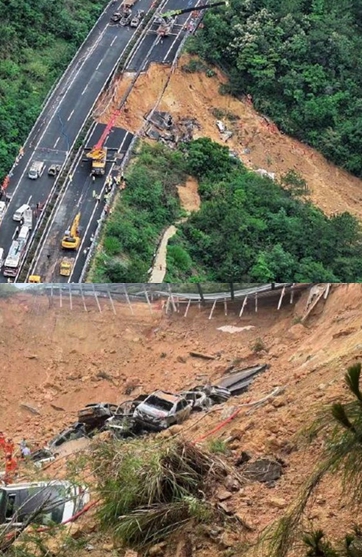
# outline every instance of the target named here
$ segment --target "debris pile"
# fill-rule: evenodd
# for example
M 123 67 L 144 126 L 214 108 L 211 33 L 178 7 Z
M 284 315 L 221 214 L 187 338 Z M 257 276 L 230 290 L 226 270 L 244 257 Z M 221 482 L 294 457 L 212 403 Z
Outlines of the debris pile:
M 193 133 L 195 129 L 200 130 L 201 127 L 195 118 L 178 118 L 176 121 L 169 112 L 155 111 L 151 111 L 145 118 L 149 123 L 145 133 L 148 138 L 162 142 L 171 146 L 176 146 L 180 143 L 188 142 L 193 139 Z

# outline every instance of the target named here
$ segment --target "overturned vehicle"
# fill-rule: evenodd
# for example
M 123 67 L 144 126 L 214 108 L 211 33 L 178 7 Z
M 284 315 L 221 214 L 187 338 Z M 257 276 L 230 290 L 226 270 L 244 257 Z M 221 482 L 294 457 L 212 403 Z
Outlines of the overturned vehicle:
M 187 391 L 183 391 L 180 396 L 183 396 L 191 403 L 192 407 L 192 411 L 199 411 L 206 410 L 210 407 L 216 404 L 220 404 L 226 402 L 230 398 L 231 394 L 230 390 L 226 388 L 217 386 L 207 386 L 197 386 Z

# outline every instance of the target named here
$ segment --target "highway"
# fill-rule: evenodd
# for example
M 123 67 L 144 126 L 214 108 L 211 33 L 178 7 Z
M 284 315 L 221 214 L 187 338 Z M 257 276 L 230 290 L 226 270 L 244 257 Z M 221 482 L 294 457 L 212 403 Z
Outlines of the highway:
M 169 36 L 162 39 L 152 49 L 157 34 L 158 24 L 153 23 L 149 31 L 140 46 L 129 61 L 126 67 L 126 71 L 136 71 L 140 69 L 145 70 L 151 62 L 157 62 L 171 64 L 173 61 L 180 45 L 186 34 L 185 24 L 190 18 L 192 14 L 189 13 L 178 16 L 173 31 Z M 197 4 L 197 0 L 188 0 L 188 3 L 183 0 L 168 0 L 162 12 L 173 10 L 182 7 L 189 7 Z
M 54 178 L 48 177 L 46 169 L 43 175 L 37 180 L 30 180 L 27 176 L 27 171 L 32 161 L 40 160 L 45 162 L 48 168 L 52 163 L 63 165 L 82 127 L 104 87 L 136 30 L 129 27 L 124 28 L 110 24 L 110 19 L 117 5 L 110 2 L 85 42 L 55 88 L 30 134 L 24 146 L 24 154 L 13 170 L 6 193 L 11 197 L 6 214 L 0 226 L 0 245 L 7 255 L 17 223 L 12 220 L 13 214 L 18 207 L 29 201 L 33 208 L 46 202 L 54 184 Z M 139 0 L 138 7 L 146 11 L 150 8 L 152 0 Z M 0 282 L 5 282 L 6 278 L 0 275 Z
M 25 174 L 32 160 L 44 160 L 48 166 L 54 163 L 63 165 L 79 131 L 82 127 L 124 50 L 135 32 L 133 28 L 110 25 L 110 17 L 116 8 L 117 4 L 109 7 L 99 21 L 95 29 L 73 63 L 74 68 L 69 68 L 54 92 L 51 100 L 45 108 L 40 121 L 30 135 L 26 143 L 24 156 L 15 168 L 11 183 L 13 193 L 6 216 L 0 228 L 0 245 L 7 253 L 16 225 L 11 219 L 16 208 L 30 200 L 32 207 L 45 202 L 50 195 L 55 181 L 45 174 L 36 181 L 29 180 Z M 104 209 L 103 196 L 106 177 L 111 167 L 109 162 L 105 178 L 99 178 L 93 183 L 90 174 L 90 161 L 85 161 L 82 152 L 67 177 L 64 191 L 51 216 L 51 221 L 43 236 L 31 266 L 31 274 L 40 275 L 42 282 L 76 282 L 80 280 L 87 254 Z M 171 63 L 186 33 L 185 24 L 192 14 L 185 14 L 179 17 L 171 35 L 160 40 L 156 32 L 159 25 L 151 23 L 150 29 L 145 31 L 126 66 L 126 71 L 139 72 L 145 70 L 151 61 Z M 60 246 L 61 238 L 79 210 L 81 214 L 80 230 L 81 234 L 81 247 L 73 254 L 75 263 L 72 274 L 68 279 L 59 275 L 59 264 L 65 253 Z M 118 149 L 121 157 L 125 154 L 133 136 L 125 130 L 114 128 L 108 137 L 106 146 L 115 153 Z M 167 0 L 162 2 L 160 13 L 185 6 L 185 0 Z M 102 126 L 97 125 L 86 147 L 93 147 L 102 133 Z M 151 0 L 138 0 L 137 8 L 147 11 L 151 4 Z M 93 191 L 102 200 L 96 201 Z M 0 282 L 4 282 L 6 277 L 0 276 Z
M 60 199 L 36 259 L 33 273 L 41 276 L 43 282 L 78 282 L 87 254 L 87 250 L 92 242 L 91 238 L 94 233 L 105 206 L 104 199 L 104 192 L 106 175 L 93 182 L 90 173 L 90 163 L 81 153 L 75 164 L 75 168 Z M 117 159 L 117 164 L 121 161 L 131 142 L 133 135 L 125 130 L 118 128 L 113 128 L 105 143 L 111 156 Z M 61 245 L 61 240 L 66 229 L 69 228 L 77 212 L 81 212 L 80 227 L 80 233 L 82 240 L 80 248 L 75 252 L 71 250 L 62 250 Z M 59 263 L 64 256 L 70 257 L 74 260 L 73 271 L 69 279 L 59 275 Z M 106 126 L 98 124 L 94 129 L 85 147 L 89 148 L 93 146 Z
M 80 155 L 71 172 L 71 180 L 67 179 L 66 187 L 57 209 L 52 218 L 51 224 L 44 238 L 31 268 L 31 274 L 40 276 L 43 282 L 80 282 L 83 268 L 95 233 L 104 208 L 104 194 L 105 180 L 109 172 L 113 167 L 111 163 L 107 163 L 107 172 L 103 178 L 98 177 L 93 184 L 90 174 L 90 162 Z M 150 31 L 145 32 L 129 61 L 125 70 L 138 72 L 144 69 L 150 60 L 162 62 L 172 51 L 176 52 L 184 35 L 183 24 L 191 14 L 187 14 L 180 18 L 181 24 L 175 26 L 175 34 L 160 41 L 155 31 L 158 26 L 152 23 Z M 65 231 L 69 226 L 79 210 L 81 214 L 80 229 L 81 244 L 76 253 L 61 249 L 60 243 Z M 105 144 L 109 149 L 120 150 L 121 161 L 132 140 L 132 134 L 118 128 L 113 128 Z M 69 252 L 74 260 L 73 270 L 69 278 L 59 276 L 60 261 L 65 255 L 69 257 Z M 104 125 L 97 125 L 84 148 L 90 148 L 96 144 L 104 129 Z M 163 7 L 162 11 L 176 8 L 180 6 L 180 0 L 168 0 Z M 101 198 L 100 202 L 93 198 L 94 193 Z

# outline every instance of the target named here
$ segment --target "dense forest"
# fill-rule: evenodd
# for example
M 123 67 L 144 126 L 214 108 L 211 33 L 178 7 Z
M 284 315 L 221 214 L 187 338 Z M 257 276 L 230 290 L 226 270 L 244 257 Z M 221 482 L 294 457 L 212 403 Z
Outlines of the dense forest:
M 362 60 L 360 55 L 362 48 L 362 0 L 356 0 L 236 0 L 232 0 L 229 8 L 219 8 L 217 12 L 210 10 L 205 13 L 203 29 L 190 40 L 189 49 L 225 70 L 230 79 L 226 90 L 238 96 L 251 94 L 256 109 L 271 117 L 283 131 L 313 146 L 333 162 L 358 176 L 362 176 Z
M 141 282 L 147 280 L 147 270 L 151 267 L 153 255 L 164 230 L 182 216 L 176 188 L 188 174 L 197 177 L 202 202 L 201 209 L 178 227 L 178 234 L 170 240 L 167 257 L 167 282 L 226 281 L 260 282 L 279 281 L 306 282 L 357 282 L 362 280 L 362 238 L 359 222 L 347 212 L 330 218 L 317 208 L 300 200 L 301 184 L 297 176 L 291 175 L 283 186 L 246 169 L 238 159 L 230 157 L 229 149 L 206 138 L 202 138 L 185 145 L 178 152 L 161 145 L 143 145 L 127 177 L 128 186 L 120 197 L 106 226 L 102 248 L 97 258 L 92 278 L 93 282 Z
M 27 136 L 40 111 L 43 100 L 56 80 L 60 76 L 106 4 L 105 0 L 39 0 L 32 2 L 28 0 L 0 0 L 1 16 L 0 51 L 0 182 L 9 171 L 20 148 Z

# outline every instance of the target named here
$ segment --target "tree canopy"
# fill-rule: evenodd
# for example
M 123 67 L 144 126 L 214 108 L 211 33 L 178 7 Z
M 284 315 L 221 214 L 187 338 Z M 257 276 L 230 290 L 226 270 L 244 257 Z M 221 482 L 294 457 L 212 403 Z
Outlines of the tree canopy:
M 242 280 L 248 282 L 288 281 L 297 282 L 359 282 L 362 278 L 362 258 L 361 230 L 357 220 L 347 212 L 330 218 L 317 208 L 302 201 L 290 191 L 269 179 L 248 170 L 238 161 L 230 157 L 228 149 L 203 137 L 187 145 L 185 154 L 189 170 L 199 179 L 199 190 L 202 201 L 201 208 L 179 227 L 179 232 L 171 241 L 168 260 L 170 270 L 169 279 L 173 281 L 186 279 L 200 273 L 201 278 L 218 282 L 222 280 Z M 181 250 L 188 255 L 187 270 L 185 270 L 185 254 L 181 264 Z
M 1 0 L 0 70 L 0 182 L 9 171 L 20 147 L 26 138 L 41 109 L 42 103 L 52 85 L 64 70 L 96 20 L 105 4 L 105 0 L 65 0 L 61 2 L 54 0 L 38 0 L 34 3 L 27 0 Z
M 312 145 L 332 161 L 358 176 L 362 176 L 362 62 L 360 54 L 362 47 L 362 5 L 360 0 L 290 0 L 282 2 L 275 0 L 231 0 L 230 7 L 206 11 L 203 29 L 192 39 L 190 50 L 225 69 L 230 78 L 228 90 L 237 95 L 251 94 L 256 108 L 271 117 L 282 130 Z

